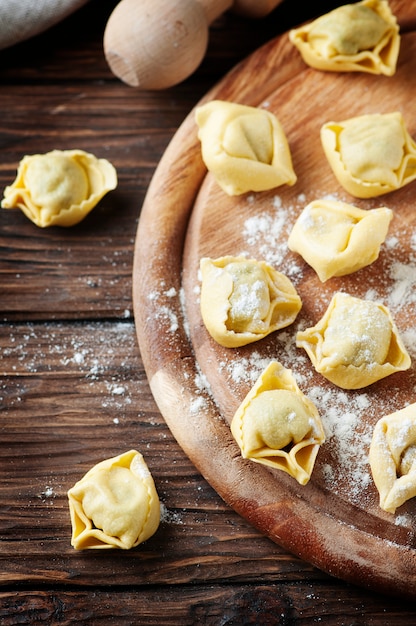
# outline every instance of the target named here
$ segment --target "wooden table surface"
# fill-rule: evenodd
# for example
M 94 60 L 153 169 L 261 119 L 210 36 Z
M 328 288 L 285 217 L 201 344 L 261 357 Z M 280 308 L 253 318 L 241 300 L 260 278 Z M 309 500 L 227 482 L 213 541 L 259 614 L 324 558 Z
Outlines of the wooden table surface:
M 102 39 L 105 25 L 116 1 L 92 0 L 81 9 L 45 33 L 0 53 L 0 181 L 2 189 L 13 181 L 19 161 L 26 154 L 42 153 L 55 149 L 80 148 L 110 160 L 118 170 L 119 184 L 80 225 L 67 229 L 39 229 L 19 211 L 0 211 L 0 399 L 1 403 L 0 488 L 0 624 L 114 624 L 118 626 L 141 624 L 219 625 L 270 624 L 410 624 L 416 620 L 416 606 L 399 598 L 383 596 L 333 578 L 291 555 L 260 534 L 228 507 L 195 469 L 169 431 L 152 397 L 137 345 L 131 298 L 133 249 L 140 209 L 154 170 L 170 139 L 193 106 L 229 69 L 268 40 L 293 25 L 341 3 L 317 2 L 301 14 L 286 0 L 268 17 L 254 22 L 228 12 L 212 25 L 208 53 L 197 71 L 181 84 L 161 92 L 140 91 L 124 84 L 112 74 L 103 56 Z M 151 539 L 131 551 L 75 551 L 70 544 L 71 529 L 66 491 L 96 463 L 132 448 L 141 450 L 153 475 L 162 506 L 161 526 Z

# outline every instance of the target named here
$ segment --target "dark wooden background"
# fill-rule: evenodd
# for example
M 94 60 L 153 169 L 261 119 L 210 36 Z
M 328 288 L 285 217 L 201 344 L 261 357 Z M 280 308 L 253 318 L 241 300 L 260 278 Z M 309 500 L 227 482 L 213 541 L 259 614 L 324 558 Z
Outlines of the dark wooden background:
M 112 75 L 103 56 L 102 41 L 105 24 L 116 1 L 94 0 L 46 33 L 0 52 L 0 189 L 13 182 L 19 161 L 26 154 L 43 153 L 53 149 L 79 148 L 109 159 L 118 170 L 119 184 L 81 224 L 70 229 L 38 229 L 19 211 L 0 211 L 0 624 L 157 624 L 241 624 L 410 624 L 416 620 L 416 606 L 393 597 L 385 597 L 332 578 L 285 552 L 260 534 L 230 509 L 201 477 L 171 435 L 152 398 L 137 345 L 131 299 L 133 247 L 140 210 L 151 176 L 170 139 L 192 107 L 228 70 L 269 39 L 302 20 L 318 15 L 341 2 L 315 2 L 299 10 L 286 0 L 266 18 L 254 22 L 228 12 L 212 26 L 208 51 L 199 69 L 183 83 L 162 92 L 145 92 L 128 87 Z M 66 492 L 94 463 L 134 447 L 142 452 L 153 474 L 162 505 L 162 522 L 155 536 L 132 551 L 75 551 L 70 545 L 70 523 Z

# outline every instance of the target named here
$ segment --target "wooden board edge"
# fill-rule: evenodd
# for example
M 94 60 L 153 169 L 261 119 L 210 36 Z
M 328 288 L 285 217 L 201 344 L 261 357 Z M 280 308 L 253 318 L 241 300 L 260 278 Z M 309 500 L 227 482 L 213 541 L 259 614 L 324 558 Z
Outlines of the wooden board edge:
M 375 538 L 332 518 L 325 519 L 325 527 L 320 528 L 321 520 L 305 511 L 301 499 L 275 504 L 272 492 L 267 490 L 259 500 L 251 497 L 258 487 L 258 469 L 248 472 L 244 461 L 233 456 L 226 445 L 222 447 L 220 466 L 213 472 L 207 470 L 198 453 L 204 446 L 209 450 L 218 449 L 218 426 L 220 418 L 212 399 L 205 397 L 202 410 L 201 391 L 196 381 L 199 373 L 187 335 L 181 300 L 181 278 L 182 254 L 187 225 L 197 193 L 206 173 L 200 154 L 193 109 L 176 133 L 161 160 L 152 180 L 142 208 L 135 244 L 133 266 L 133 306 L 139 347 L 154 398 L 173 435 L 200 472 L 226 502 L 272 540 L 323 571 L 348 582 L 366 586 L 375 591 L 412 598 L 416 591 L 416 577 L 408 549 L 393 543 L 386 544 L 385 558 L 377 574 L 370 565 L 375 546 Z M 306 69 L 284 34 L 271 41 L 237 66 L 199 102 L 217 98 L 232 100 L 255 106 L 264 100 L 271 91 Z M 198 403 L 200 407 L 198 428 L 190 428 L 190 408 Z M 339 538 L 338 545 L 327 545 L 325 537 L 330 525 Z M 171 341 L 167 350 L 164 333 L 171 333 Z M 236 483 L 243 470 L 245 486 Z M 245 84 L 242 75 L 250 75 L 250 84 Z M 308 523 L 303 522 L 305 514 L 309 515 Z

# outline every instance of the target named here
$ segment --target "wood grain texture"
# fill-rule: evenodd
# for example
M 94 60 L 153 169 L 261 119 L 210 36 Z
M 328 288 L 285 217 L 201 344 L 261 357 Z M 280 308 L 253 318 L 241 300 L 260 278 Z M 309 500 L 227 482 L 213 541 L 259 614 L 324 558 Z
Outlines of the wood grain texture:
M 319 621 L 336 626 L 348 624 L 384 624 L 387 613 L 389 626 L 410 623 L 414 615 L 413 611 L 400 608 L 394 600 L 382 600 L 378 597 L 368 598 L 360 589 L 350 588 L 350 598 L 348 602 L 338 595 L 337 585 L 323 584 L 318 595 L 306 584 L 285 584 L 261 583 L 255 586 L 242 584 L 209 586 L 203 584 L 193 587 L 178 585 L 174 588 L 166 588 L 161 596 L 160 590 L 152 588 L 141 588 L 139 593 L 123 590 L 116 592 L 106 589 L 99 590 L 93 595 L 87 591 L 76 592 L 55 588 L 51 594 L 41 591 L 28 591 L 23 599 L 20 593 L 0 592 L 0 619 L 3 626 L 11 626 L 18 623 L 28 623 L 71 624 L 77 621 L 93 626 L 109 625 L 128 626 L 138 624 L 170 626 L 177 623 L 183 626 L 216 626 L 229 623 L 281 626 L 292 624 L 314 624 L 319 616 Z
M 240 360 L 249 361 L 253 347 L 231 352 L 217 346 L 208 336 L 201 322 L 197 297 L 199 260 L 203 256 L 220 256 L 247 249 L 241 230 L 250 216 L 273 211 L 273 193 L 252 195 L 252 201 L 225 197 L 211 177 L 206 177 L 192 111 L 171 142 L 151 183 L 139 223 L 134 270 L 134 302 L 139 343 L 150 384 L 159 407 L 178 442 L 214 488 L 236 510 L 276 542 L 329 573 L 386 592 L 412 597 L 416 589 L 416 556 L 414 552 L 413 503 L 403 509 L 408 521 L 402 529 L 396 520 L 379 512 L 375 488 L 370 499 L 364 492 L 358 502 L 352 495 L 353 486 L 348 474 L 338 483 L 325 484 L 324 476 L 301 491 L 291 478 L 243 460 L 227 426 L 250 385 L 235 385 L 226 371 Z M 412 106 L 415 95 L 412 79 L 416 41 L 413 32 L 403 35 L 399 69 L 394 79 L 356 75 L 319 73 L 306 68 L 285 34 L 270 42 L 233 70 L 203 100 L 219 98 L 257 106 L 262 102 L 276 114 L 287 131 L 292 148 L 295 170 L 301 173 L 302 184 L 289 191 L 279 189 L 279 206 L 293 206 L 301 193 L 308 202 L 320 195 L 340 193 L 329 169 L 319 165 L 319 127 L 330 118 L 339 120 L 366 112 L 401 110 L 414 137 Z M 305 319 L 318 321 L 334 292 L 343 288 L 363 297 L 371 287 L 383 283 L 382 297 L 387 301 L 386 268 L 379 267 L 363 278 L 362 289 L 354 292 L 354 280 L 335 281 L 326 289 L 306 271 L 301 285 Z M 415 385 L 415 373 L 413 368 L 394 385 L 394 404 L 390 382 L 379 383 L 369 401 L 374 422 L 383 414 L 397 410 L 410 401 L 409 392 Z M 399 228 L 392 233 L 403 246 L 401 262 L 412 257 L 409 237 L 414 230 L 411 188 L 398 191 L 391 201 L 396 212 Z M 256 344 L 255 353 L 264 359 L 276 358 L 276 340 Z M 341 471 L 336 459 L 325 457 L 322 465 Z M 400 323 L 404 331 L 411 322 L 412 304 Z M 323 388 L 318 377 L 307 380 L 310 385 Z M 251 252 L 256 258 L 262 249 L 260 244 Z M 201 390 L 201 373 L 209 385 Z M 364 434 L 364 425 L 357 429 Z
M 0 168 L 0 184 L 2 189 L 13 181 L 21 158 L 26 154 L 42 153 L 56 148 L 65 149 L 80 148 L 111 160 L 119 174 L 119 184 L 80 225 L 69 230 L 55 228 L 42 231 L 27 220 L 19 210 L 1 212 L 0 248 L 2 252 L 2 318 L 12 320 L 89 319 L 95 316 L 120 318 L 132 312 L 131 283 L 134 238 L 139 214 L 152 175 L 172 136 L 192 107 L 223 74 L 274 34 L 293 22 L 290 12 L 279 9 L 267 20 L 246 21 L 242 17 L 227 15 L 213 26 L 209 48 L 194 81 L 189 80 L 173 89 L 159 92 L 137 91 L 115 79 L 105 61 L 102 48 L 102 31 L 116 0 L 108 0 L 97 5 L 94 1 L 47 33 L 1 52 L 0 77 L 0 107 L 4 113 L 0 125 L 0 146 L 2 153 Z
M 46 33 L 0 53 L 0 185 L 9 184 L 24 153 L 43 152 L 45 148 L 82 146 L 115 161 L 120 186 L 75 229 L 37 229 L 18 211 L 0 211 L 0 622 L 4 626 L 33 623 L 132 626 L 139 624 L 218 624 L 258 617 L 273 608 L 276 624 L 357 623 L 408 625 L 416 616 L 414 604 L 372 593 L 329 576 L 270 541 L 222 500 L 178 445 L 154 401 L 137 345 L 131 293 L 133 253 L 137 222 L 150 179 L 172 136 L 195 104 L 239 61 L 299 19 L 291 0 L 266 19 L 252 22 L 228 13 L 213 26 L 206 58 L 191 79 L 164 93 L 138 92 L 116 81 L 105 63 L 102 47 L 103 26 L 117 0 L 90 0 L 83 9 Z M 155 537 L 133 551 L 108 553 L 76 552 L 70 547 L 70 520 L 65 490 L 97 461 L 135 446 L 142 450 L 154 476 L 162 504 L 163 520 Z M 305 7 L 305 18 L 336 2 L 320 0 Z
M 2 109 L 8 111 L 8 124 L 13 130 L 13 136 L 3 129 L 1 179 L 4 186 L 13 180 L 22 155 L 77 147 L 111 160 L 118 172 L 118 188 L 104 198 L 100 204 L 79 226 L 72 229 L 52 228 L 46 231 L 38 229 L 18 210 L 2 210 L 2 227 L 0 237 L 4 270 L 2 312 L 10 319 L 46 319 L 53 317 L 89 318 L 97 312 L 103 317 L 123 317 L 126 311 L 131 311 L 131 282 L 132 248 L 139 210 L 150 178 L 171 134 L 182 119 L 183 113 L 166 95 L 154 96 L 146 94 L 138 101 L 133 91 L 118 85 L 71 85 L 57 85 L 49 86 L 46 100 L 44 86 L 13 85 L 3 89 L 0 95 Z M 155 107 L 158 111 L 159 127 L 151 129 L 151 112 Z M 184 100 L 192 96 L 184 91 Z
M 255 581 L 258 569 L 277 579 L 301 575 L 308 576 L 311 569 L 300 562 L 296 565 L 278 548 L 270 550 L 269 542 L 247 524 L 240 525 L 237 515 L 226 506 L 205 483 L 199 484 L 197 471 L 180 450 L 167 429 L 153 400 L 137 349 L 134 324 L 130 321 L 117 323 L 100 321 L 68 326 L 57 323 L 14 325 L 12 332 L 5 326 L 0 327 L 2 443 L 0 453 L 3 505 L 0 510 L 0 584 L 48 582 L 65 584 L 106 585 L 111 580 L 113 585 L 188 583 L 211 579 Z M 157 536 L 138 550 L 127 552 L 75 552 L 70 545 L 70 522 L 66 491 L 98 461 L 126 451 L 133 447 L 143 453 L 154 477 L 163 509 L 162 523 Z

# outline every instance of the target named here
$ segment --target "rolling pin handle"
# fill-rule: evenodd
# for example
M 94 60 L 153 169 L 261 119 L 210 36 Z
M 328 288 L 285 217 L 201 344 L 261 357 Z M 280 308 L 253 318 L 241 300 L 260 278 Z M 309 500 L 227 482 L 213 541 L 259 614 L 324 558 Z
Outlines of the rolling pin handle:
M 235 8 L 238 12 L 249 16 L 258 17 L 270 11 L 280 0 L 215 0 L 178 0 L 167 3 L 163 0 L 121 0 L 111 14 L 104 32 L 104 54 L 112 72 L 124 82 L 132 86 L 147 89 L 164 89 L 182 81 L 195 71 L 202 61 L 207 49 L 210 24 L 228 9 Z

